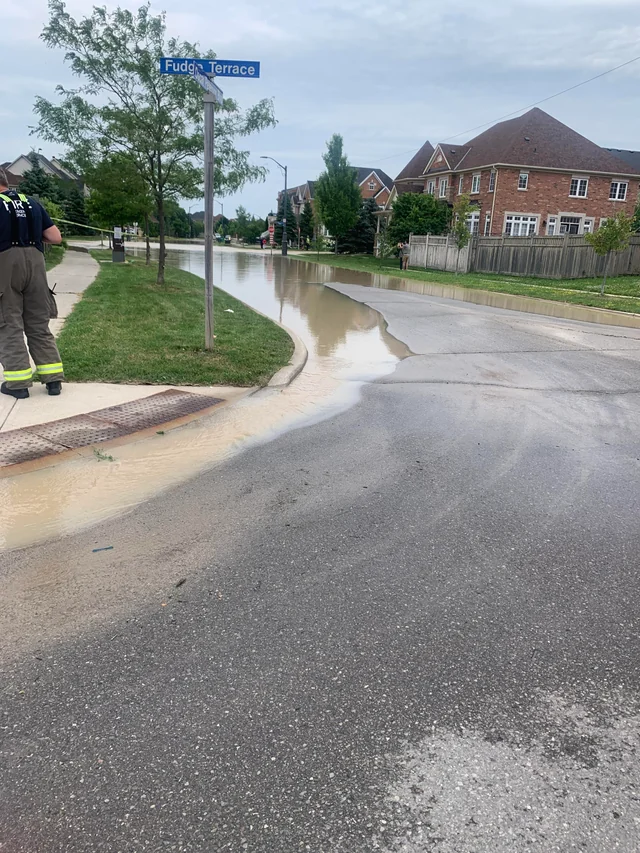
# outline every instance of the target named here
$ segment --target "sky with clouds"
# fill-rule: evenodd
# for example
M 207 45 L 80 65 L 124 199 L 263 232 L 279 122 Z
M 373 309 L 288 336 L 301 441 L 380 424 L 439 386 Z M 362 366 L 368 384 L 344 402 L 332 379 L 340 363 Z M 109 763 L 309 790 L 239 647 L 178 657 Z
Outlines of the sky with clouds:
M 154 11 L 166 11 L 169 34 L 200 43 L 202 50 L 213 49 L 220 58 L 258 60 L 262 63 L 260 80 L 219 80 L 224 92 L 245 106 L 265 97 L 274 97 L 278 126 L 246 141 L 256 162 L 262 153 L 288 164 L 290 186 L 318 175 L 326 142 L 333 132 L 341 133 L 352 165 L 379 167 L 394 177 L 426 139 L 435 142 L 453 137 L 466 142 L 465 131 L 522 108 L 640 54 L 640 3 L 636 0 L 453 0 L 284 0 L 268 4 L 252 0 L 213 3 L 209 0 L 153 0 Z M 47 0 L 3 0 L 3 48 L 0 54 L 0 163 L 36 147 L 49 156 L 62 153 L 28 135 L 35 95 L 55 98 L 54 86 L 73 82 L 60 53 L 45 48 L 38 38 L 47 17 Z M 553 115 L 602 146 L 640 149 L 640 111 L 638 107 L 640 61 L 541 106 Z M 275 166 L 264 184 L 252 185 L 224 201 L 227 216 L 240 204 L 262 217 L 272 208 L 283 179 Z M 69 0 L 67 10 L 78 18 L 91 8 L 85 0 Z M 137 7 L 139 2 L 107 2 L 106 7 Z

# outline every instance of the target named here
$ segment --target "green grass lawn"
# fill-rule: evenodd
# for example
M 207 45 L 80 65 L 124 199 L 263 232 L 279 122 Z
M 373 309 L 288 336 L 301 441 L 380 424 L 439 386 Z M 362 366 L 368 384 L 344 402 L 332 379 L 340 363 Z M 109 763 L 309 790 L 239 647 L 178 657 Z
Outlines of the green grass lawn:
M 194 385 L 224 384 L 246 386 L 266 384 L 277 370 L 288 363 L 293 351 L 293 343 L 287 333 L 270 320 L 256 313 L 223 291 L 215 290 L 215 348 L 213 352 L 204 351 L 204 281 L 191 273 L 168 267 L 164 286 L 155 284 L 156 268 L 138 261 L 124 264 L 104 263 L 96 279 L 73 310 L 58 339 L 67 377 L 71 381 L 97 381 L 123 383 Z M 110 257 L 110 252 L 92 252 L 99 261 Z
M 303 259 L 335 267 L 372 273 L 382 273 L 400 278 L 461 287 L 528 296 L 550 300 L 635 313 L 640 313 L 640 277 L 630 276 L 620 276 L 608 279 L 605 296 L 599 297 L 600 279 L 578 279 L 564 280 L 515 277 L 477 273 L 459 274 L 413 268 L 401 272 L 398 259 L 386 259 L 381 262 L 370 255 L 317 255 L 311 251 Z
M 65 248 L 63 245 L 56 246 L 52 245 L 47 245 L 45 251 L 45 262 L 47 271 L 51 270 L 61 262 L 64 256 Z

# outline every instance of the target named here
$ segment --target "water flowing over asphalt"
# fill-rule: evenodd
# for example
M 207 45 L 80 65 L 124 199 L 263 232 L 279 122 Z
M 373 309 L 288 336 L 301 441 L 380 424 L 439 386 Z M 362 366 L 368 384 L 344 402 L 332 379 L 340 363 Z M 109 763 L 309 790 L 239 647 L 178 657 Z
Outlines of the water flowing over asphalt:
M 391 371 L 410 351 L 386 331 L 386 324 L 378 312 L 318 283 L 318 266 L 281 257 L 222 248 L 215 255 L 216 285 L 296 332 L 303 340 L 309 352 L 308 365 L 292 387 L 282 390 L 265 389 L 227 409 L 172 432 L 119 447 L 113 454 L 117 462 L 107 465 L 93 458 L 82 458 L 0 481 L 0 547 L 18 547 L 77 530 L 132 508 L 145 499 L 192 476 L 256 442 L 270 439 L 284 431 L 326 417 L 356 402 L 361 384 L 378 378 Z M 203 276 L 205 259 L 200 246 L 185 250 L 171 250 L 168 262 Z

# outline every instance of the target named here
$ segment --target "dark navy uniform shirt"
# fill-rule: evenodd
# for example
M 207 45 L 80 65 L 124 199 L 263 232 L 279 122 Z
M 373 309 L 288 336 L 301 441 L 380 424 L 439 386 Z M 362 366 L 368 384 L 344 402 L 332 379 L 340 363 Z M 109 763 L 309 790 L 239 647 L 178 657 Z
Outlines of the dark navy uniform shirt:
M 9 205 L 13 205 L 17 216 L 18 232 L 18 246 L 30 246 L 29 238 L 28 219 L 25 210 L 27 203 L 20 200 L 17 192 L 10 190 L 5 190 L 0 193 L 0 252 L 8 250 L 14 245 L 12 241 L 12 214 Z M 33 243 L 42 253 L 43 249 L 42 236 L 43 231 L 51 227 L 53 223 L 48 213 L 35 199 L 29 198 L 28 200 L 31 206 L 31 212 L 33 231 Z M 12 200 L 7 202 L 2 196 L 8 197 Z

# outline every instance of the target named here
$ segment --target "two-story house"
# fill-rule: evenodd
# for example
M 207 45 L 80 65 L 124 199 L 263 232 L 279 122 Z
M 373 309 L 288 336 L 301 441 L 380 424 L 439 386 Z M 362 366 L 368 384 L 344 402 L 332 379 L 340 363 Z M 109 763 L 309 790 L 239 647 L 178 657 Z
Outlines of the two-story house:
M 386 173 L 379 169 L 373 169 L 366 167 L 355 167 L 357 182 L 363 199 L 374 198 L 381 208 L 386 204 L 393 186 L 393 181 Z M 294 214 L 298 219 L 307 204 L 313 206 L 315 181 L 307 181 L 303 184 L 286 190 L 291 201 Z M 278 195 L 278 210 L 282 202 L 283 190 Z
M 604 220 L 619 210 L 633 213 L 640 187 L 640 169 L 587 139 L 537 107 L 517 118 L 500 122 L 464 144 L 441 143 L 436 146 L 423 173 L 424 191 L 453 204 L 459 194 L 468 193 L 476 208 L 467 221 L 473 233 L 489 236 L 511 236 L 581 234 L 596 230 Z

